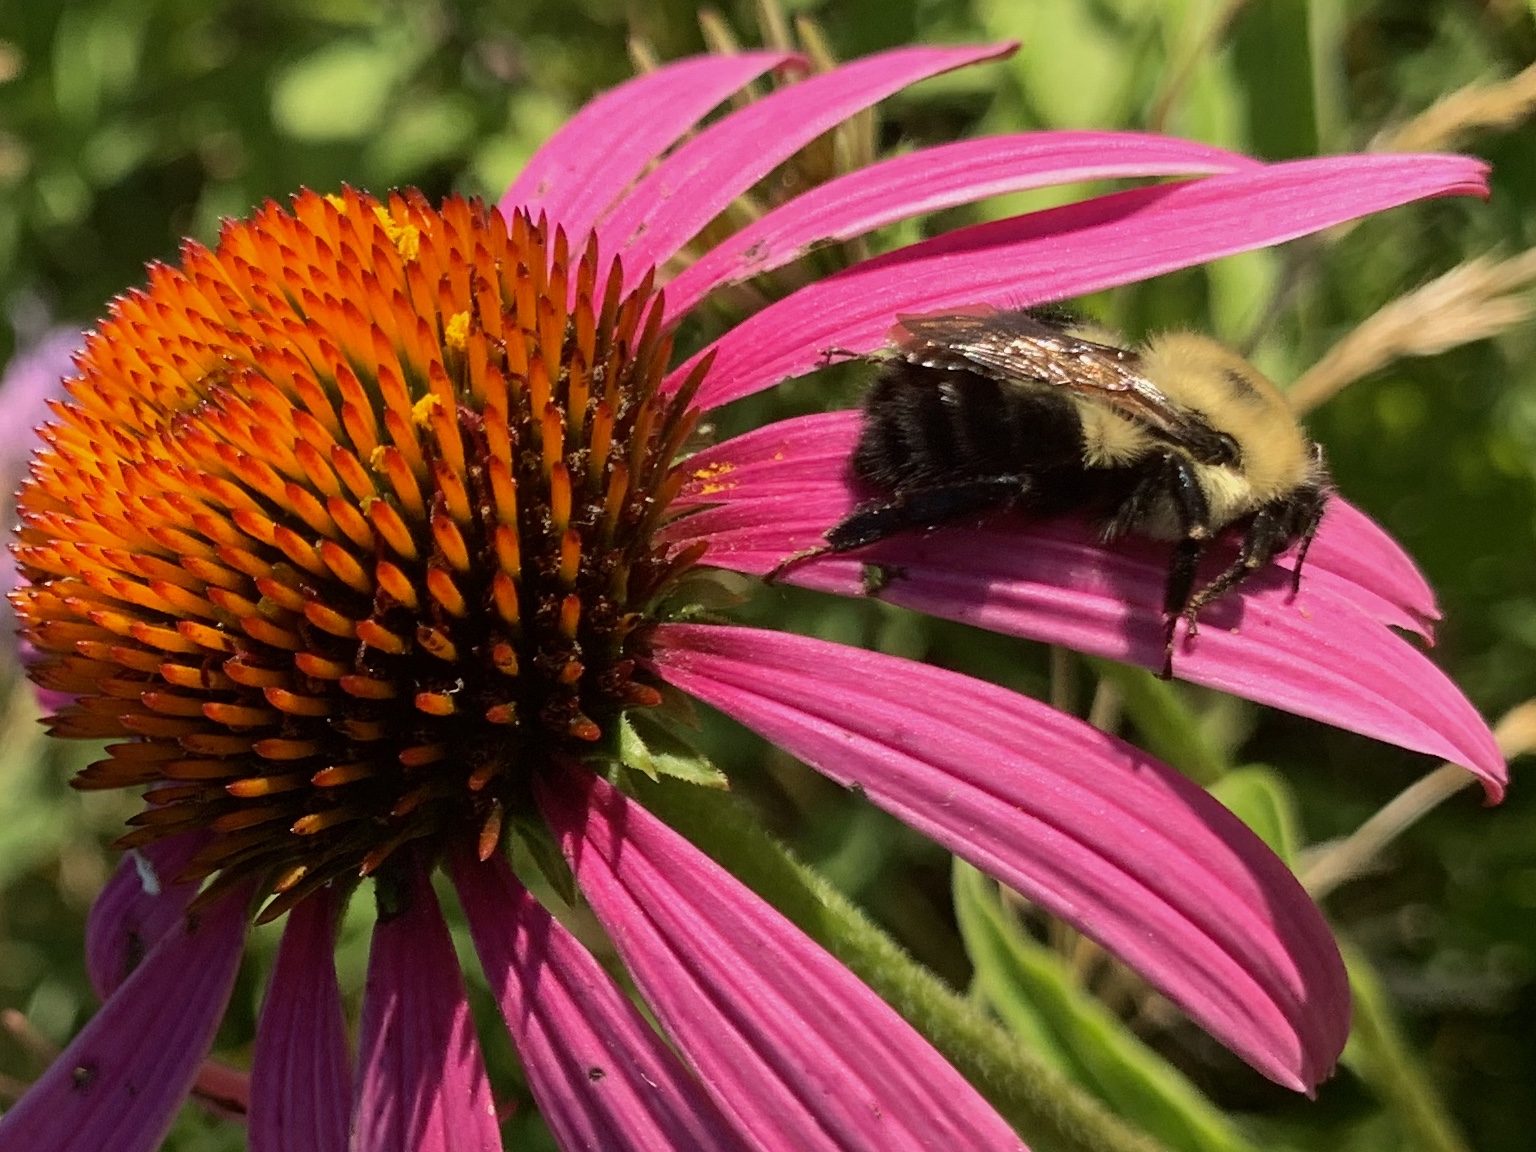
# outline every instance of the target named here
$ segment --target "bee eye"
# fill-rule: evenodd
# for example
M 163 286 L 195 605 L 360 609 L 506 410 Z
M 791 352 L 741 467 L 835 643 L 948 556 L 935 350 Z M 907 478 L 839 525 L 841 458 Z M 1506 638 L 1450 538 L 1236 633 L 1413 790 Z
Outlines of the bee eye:
M 1223 432 L 1218 434 L 1219 446 L 1217 459 L 1213 462 L 1224 465 L 1236 466 L 1241 464 L 1241 449 L 1236 439 L 1229 434 Z

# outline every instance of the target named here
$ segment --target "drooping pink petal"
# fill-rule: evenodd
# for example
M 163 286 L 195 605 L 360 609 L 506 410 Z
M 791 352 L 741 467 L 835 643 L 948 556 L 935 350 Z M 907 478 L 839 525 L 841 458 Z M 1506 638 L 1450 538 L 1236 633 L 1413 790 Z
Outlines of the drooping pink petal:
M 602 252 L 620 254 L 625 264 L 625 291 L 631 290 L 650 267 L 661 265 L 737 197 L 800 148 L 855 113 L 920 80 L 961 67 L 1012 53 L 1013 44 L 958 48 L 914 47 L 897 49 L 855 61 L 774 92 L 718 121 L 678 148 L 645 176 L 601 222 L 598 231 Z
M 399 893 L 403 907 L 392 915 L 381 914 L 374 929 L 358 1039 L 358 1083 L 353 1107 L 351 1152 L 500 1152 L 499 1132 L 491 1092 L 453 945 L 429 880 L 419 867 Z
M 1329 514 L 1323 524 L 1294 599 L 1284 558 L 1202 612 L 1199 637 L 1182 640 L 1174 654 L 1174 673 L 1185 679 L 1464 765 L 1478 774 L 1491 801 L 1500 798 L 1508 773 L 1488 727 L 1453 683 L 1418 650 L 1383 625 L 1417 627 L 1421 617 L 1386 597 L 1396 589 L 1420 606 L 1424 596 L 1404 574 L 1412 565 L 1375 530 L 1367 533 L 1364 585 L 1356 582 L 1351 532 L 1365 520 Z M 1128 537 L 1106 548 L 1079 519 L 1032 522 L 1004 514 L 978 527 L 959 525 L 900 535 L 847 556 L 823 558 L 790 570 L 781 579 L 821 590 L 860 596 L 863 563 L 888 565 L 892 575 L 879 597 L 919 611 L 1156 669 L 1162 666 L 1164 647 L 1162 603 L 1169 561 L 1167 545 Z M 759 575 L 796 550 L 813 546 L 856 502 L 845 463 L 857 433 L 854 414 L 840 413 L 783 422 L 701 454 L 676 505 L 719 503 L 675 522 L 667 531 L 673 542 L 709 541 L 705 563 Z M 732 459 L 731 444 L 738 445 L 742 464 Z
M 703 407 L 717 406 L 816 368 L 830 348 L 862 352 L 878 347 L 898 314 L 931 312 L 981 302 L 1014 307 L 1069 298 L 1295 238 L 1345 221 L 1427 197 L 1486 193 L 1486 164 L 1468 157 L 1381 154 L 1299 160 L 1177 184 L 1146 187 L 954 231 L 864 262 L 807 286 L 750 317 L 674 371 L 667 384 L 677 387 L 701 356 L 714 352 L 714 365 L 697 398 Z
M 848 240 L 897 221 L 1010 192 L 1086 180 L 1218 173 L 1259 166 L 1257 160 L 1202 144 L 1142 133 L 1053 131 L 985 138 L 941 145 L 884 160 L 814 187 L 727 238 L 667 284 L 667 316 L 682 316 L 716 288 L 780 267 L 818 246 Z
M 877 1148 L 883 1151 L 1020 1149 L 1023 1145 L 967 1082 L 877 996 L 771 907 L 649 813 L 594 777 L 575 770 L 540 787 L 540 804 L 562 843 L 581 887 L 648 1003 L 716 1103 L 753 1147 L 809 1152 Z
M 931 666 L 788 634 L 717 626 L 668 625 L 656 631 L 655 667 L 668 682 L 725 712 L 843 785 L 861 789 L 873 802 L 1074 925 L 1118 955 L 1258 1070 L 1286 1086 L 1306 1090 L 1329 1074 L 1349 1032 L 1349 996 L 1344 969 L 1328 927 L 1297 881 L 1265 845 L 1202 789 L 1135 748 L 1030 698 Z
M 1331 530 L 1315 539 L 1306 559 L 1307 568 L 1314 564 L 1330 571 L 1349 574 L 1359 583 L 1416 618 L 1416 624 L 1403 624 L 1428 639 L 1434 639 L 1429 624 L 1442 618 L 1435 597 L 1426 579 L 1402 547 L 1373 520 L 1341 498 L 1335 498 L 1328 504 L 1327 515 Z
M 0 1152 L 151 1152 L 158 1147 L 185 1098 L 211 1044 L 231 992 L 243 948 L 252 889 L 244 885 L 166 934 L 51 1066 L 0 1121 Z
M 677 1152 L 744 1152 L 744 1147 L 697 1083 L 594 958 L 521 886 L 499 855 L 484 864 L 462 857 L 455 861 L 454 878 L 484 970 L 510 1030 L 540 1112 L 562 1148 L 643 1152 L 663 1148 Z
M 332 890 L 325 887 L 290 911 L 261 1011 L 253 1054 L 248 1139 L 251 1152 L 346 1152 L 352 1072 L 346 1037 L 346 1023 L 336 975 L 334 949 L 341 902 Z
M 186 833 L 125 853 L 112 877 L 96 896 L 86 923 L 86 970 L 98 997 L 106 1001 L 168 932 L 177 926 L 200 885 L 196 883 L 175 883 L 172 878 L 180 873 L 208 840 L 204 833 Z
M 703 56 L 675 62 L 628 81 L 588 102 L 537 151 L 500 201 L 498 208 L 505 215 L 525 207 L 536 220 L 541 211 L 573 237 L 582 236 L 653 159 L 683 136 L 702 116 L 733 93 L 771 69 L 802 60 L 791 52 L 752 52 L 734 56 Z

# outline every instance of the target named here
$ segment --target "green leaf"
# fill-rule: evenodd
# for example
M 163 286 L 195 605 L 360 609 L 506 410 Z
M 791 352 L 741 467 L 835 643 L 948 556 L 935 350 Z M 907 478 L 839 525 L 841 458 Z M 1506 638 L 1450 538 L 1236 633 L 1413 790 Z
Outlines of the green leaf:
M 1095 127 L 1125 123 L 1130 106 L 1125 43 L 1108 14 L 1076 0 L 1032 0 L 1028 3 L 1016 3 L 1011 0 L 982 0 L 977 13 L 988 38 L 1020 40 L 1021 50 L 1004 66 L 1010 70 L 1044 126 L 1055 128 Z
M 1209 283 L 1210 311 L 1214 333 L 1234 347 L 1262 321 L 1277 286 L 1283 262 L 1281 255 L 1272 248 L 1233 255 L 1205 265 L 1205 273 Z
M 1092 664 L 1100 676 L 1114 684 L 1122 696 L 1126 713 L 1136 726 L 1146 750 L 1198 783 L 1209 786 L 1226 772 L 1228 765 L 1225 758 L 1202 733 L 1200 720 L 1173 684 L 1159 679 L 1143 669 L 1103 660 L 1092 660 Z
M 392 183 L 404 182 L 412 174 L 432 165 L 457 159 L 472 137 L 476 126 L 473 105 L 457 93 L 430 99 L 416 99 L 403 106 L 390 118 L 386 128 L 369 145 L 369 164 L 371 169 Z
M 1399 1146 L 1429 1152 L 1470 1152 L 1434 1087 L 1436 1082 L 1418 1063 L 1372 966 L 1361 952 L 1341 940 L 1353 999 L 1353 1027 L 1341 1061 L 1366 1083 L 1396 1121 L 1406 1142 Z
M 725 774 L 706 757 L 683 740 L 657 725 L 626 715 L 620 721 L 618 740 L 618 755 L 621 763 L 642 773 L 653 781 L 668 776 L 693 784 L 718 789 L 729 789 L 729 781 Z
M 274 83 L 271 104 L 273 121 L 286 136 L 307 141 L 358 140 L 369 138 L 381 123 L 385 107 L 398 75 L 391 59 L 370 43 L 339 41 L 295 62 L 277 77 Z
M 52 754 L 58 742 L 49 740 L 37 722 L 38 710 L 29 684 L 13 682 L 0 710 L 0 755 L 0 829 L 0 889 L 8 888 L 23 874 L 59 853 L 79 831 L 71 825 L 79 810 L 79 800 L 71 796 Z
M 1317 155 L 1318 146 L 1308 5 L 1305 0 L 1271 0 L 1265 3 L 1246 5 L 1231 30 L 1236 75 L 1248 93 L 1249 137 L 1257 154 L 1270 161 Z
M 526 859 L 565 905 L 572 906 L 578 902 L 578 891 L 573 875 L 548 826 L 540 819 L 530 815 L 511 818 L 509 828 L 516 836 L 518 845 L 526 852 Z
M 1261 838 L 1287 865 L 1292 865 L 1298 852 L 1304 845 L 1296 796 L 1290 784 L 1274 770 L 1262 765 L 1254 765 L 1231 771 L 1208 787 L 1209 791 Z
M 1095 1094 L 1116 1112 L 1173 1148 L 1191 1152 L 1256 1152 L 1222 1113 L 1181 1074 L 1130 1032 L 1124 1023 L 1077 983 L 1065 957 L 1032 938 L 1000 900 L 997 886 L 972 867 L 956 859 L 953 876 L 956 915 L 975 970 L 973 992 L 996 1011 L 1007 1027 L 1060 1071 Z

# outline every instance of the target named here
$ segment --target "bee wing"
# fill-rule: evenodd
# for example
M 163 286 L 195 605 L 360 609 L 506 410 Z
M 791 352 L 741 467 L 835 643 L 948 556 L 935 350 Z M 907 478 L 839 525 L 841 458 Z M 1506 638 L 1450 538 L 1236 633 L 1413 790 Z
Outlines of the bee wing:
M 1194 411 L 1174 404 L 1159 387 L 1139 372 L 1140 358 L 1136 352 L 1080 338 L 1067 330 L 1070 319 L 1064 315 L 1024 311 L 999 311 L 980 306 L 967 311 L 921 316 L 900 316 L 888 339 L 906 361 L 931 368 L 971 371 L 1005 383 L 1039 384 L 1067 389 L 1103 404 L 1202 462 L 1232 462 L 1234 450 L 1231 442 Z

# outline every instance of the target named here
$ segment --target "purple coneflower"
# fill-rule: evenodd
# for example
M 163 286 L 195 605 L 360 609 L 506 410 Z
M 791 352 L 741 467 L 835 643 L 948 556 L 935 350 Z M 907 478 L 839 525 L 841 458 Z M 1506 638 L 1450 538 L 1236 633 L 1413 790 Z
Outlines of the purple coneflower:
M 867 167 L 799 196 L 720 245 L 657 292 L 654 270 L 795 149 L 906 84 L 1007 50 L 917 48 L 882 54 L 787 87 L 677 142 L 734 90 L 795 58 L 775 52 L 684 60 L 596 99 L 539 152 L 494 213 L 460 200 L 304 194 L 225 227 L 215 251 L 191 245 L 92 333 L 24 492 L 18 609 L 46 660 L 38 682 L 78 698 L 52 720 L 60 734 L 122 739 L 75 781 L 82 788 L 146 787 L 125 863 L 92 910 L 88 964 L 105 1006 L 0 1124 L 0 1152 L 150 1150 L 162 1137 L 212 1043 L 252 919 L 287 918 L 259 1024 L 250 1083 L 249 1142 L 256 1151 L 495 1149 L 498 1125 L 454 950 L 429 877 L 446 870 L 542 1112 L 563 1149 L 1020 1149 L 1019 1137 L 905 1021 L 775 910 L 604 778 L 621 715 L 658 704 L 668 684 L 718 707 L 1101 941 L 1264 1075 L 1302 1090 L 1329 1074 L 1349 1027 L 1345 973 L 1325 922 L 1280 861 L 1206 793 L 1136 749 L 1025 697 L 921 664 L 786 634 L 657 618 L 655 604 L 700 564 L 758 573 L 819 537 L 853 502 L 845 469 L 855 418 L 839 413 L 770 426 L 677 462 L 696 413 L 816 368 L 828 348 L 874 349 L 898 313 L 1066 298 L 1271 243 L 1423 197 L 1484 192 L 1482 164 L 1449 156 L 1354 156 L 1268 166 L 1191 142 L 1120 133 L 1038 133 L 955 143 Z M 1485 726 L 1455 688 L 1389 626 L 1424 629 L 1434 604 L 1411 562 L 1363 517 L 1336 501 L 1293 602 L 1279 573 L 1221 601 L 1175 666 L 1182 676 L 1470 766 L 1497 796 L 1504 768 Z M 873 553 L 906 569 L 882 596 L 923 610 L 1157 667 L 1164 551 L 1096 545 L 1085 526 L 1000 524 L 887 541 Z M 671 328 L 713 290 L 896 220 L 994 194 L 1087 178 L 1204 175 L 945 234 L 857 265 L 766 308 L 688 362 L 669 370 Z M 514 876 L 502 853 L 508 828 L 546 828 L 666 1037 Z M 337 919 L 359 876 L 372 877 L 378 908 L 355 1055 L 350 1055 L 332 955 Z M 857 595 L 859 561 L 840 556 L 796 569 L 795 582 Z

